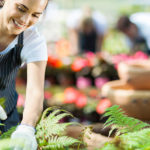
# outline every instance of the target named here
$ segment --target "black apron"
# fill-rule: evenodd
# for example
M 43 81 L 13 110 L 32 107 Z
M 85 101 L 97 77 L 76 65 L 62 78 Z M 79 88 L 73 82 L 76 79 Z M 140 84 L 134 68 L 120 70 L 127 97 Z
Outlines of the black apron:
M 0 54 L 0 98 L 6 99 L 5 100 L 4 105 L 3 109 L 4 108 L 6 112 L 8 117 L 7 120 L 3 121 L 0 120 L 0 124 L 1 123 L 5 124 L 5 126 L 0 126 L 0 130 L 4 132 L 5 131 L 9 129 L 11 127 L 18 124 L 19 122 L 19 118 L 17 112 L 16 107 L 18 96 L 17 91 L 16 93 L 16 88 L 15 84 L 16 78 L 17 73 L 21 65 L 21 51 L 23 47 L 23 33 L 21 33 L 18 37 L 18 42 L 15 46 L 14 48 L 13 48 L 8 52 L 4 54 Z
M 93 31 L 90 33 L 79 32 L 78 39 L 79 37 L 79 48 L 81 53 L 88 52 L 86 51 L 96 52 L 96 45 L 97 35 L 96 31 Z

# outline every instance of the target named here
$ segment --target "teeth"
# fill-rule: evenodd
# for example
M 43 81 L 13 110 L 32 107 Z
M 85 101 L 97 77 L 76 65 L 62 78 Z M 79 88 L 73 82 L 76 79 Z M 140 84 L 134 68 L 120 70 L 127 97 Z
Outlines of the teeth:
M 18 27 L 23 28 L 23 25 L 21 25 L 16 21 L 14 20 L 15 23 Z

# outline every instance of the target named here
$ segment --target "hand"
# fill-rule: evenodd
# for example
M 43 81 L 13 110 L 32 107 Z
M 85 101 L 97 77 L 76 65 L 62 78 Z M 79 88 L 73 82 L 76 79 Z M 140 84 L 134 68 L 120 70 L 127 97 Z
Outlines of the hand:
M 5 111 L 1 105 L 0 106 L 0 120 L 6 120 L 7 119 L 7 115 Z
M 21 143 L 22 141 L 24 146 L 22 149 L 20 146 L 16 146 L 12 149 L 15 150 L 37 150 L 37 142 L 35 136 L 35 129 L 31 126 L 25 125 L 21 124 L 23 125 L 19 125 L 16 129 L 17 130 L 13 132 L 11 136 L 11 139 L 21 140 Z

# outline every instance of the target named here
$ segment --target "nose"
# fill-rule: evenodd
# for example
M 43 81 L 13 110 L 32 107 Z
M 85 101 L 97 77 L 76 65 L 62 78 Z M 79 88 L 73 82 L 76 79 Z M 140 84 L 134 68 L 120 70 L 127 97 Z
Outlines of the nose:
M 20 19 L 21 22 L 19 23 L 22 23 L 24 25 L 28 25 L 30 21 L 31 17 L 30 18 L 30 14 L 25 14 L 21 16 Z

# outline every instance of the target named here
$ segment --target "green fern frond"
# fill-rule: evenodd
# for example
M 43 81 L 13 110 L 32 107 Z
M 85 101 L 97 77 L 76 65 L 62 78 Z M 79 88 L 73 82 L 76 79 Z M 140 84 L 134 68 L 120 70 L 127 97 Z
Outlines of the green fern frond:
M 139 120 L 131 117 L 129 117 L 126 115 L 125 115 L 123 110 L 119 108 L 118 104 L 113 106 L 107 109 L 105 115 L 104 113 L 104 118 L 105 116 L 109 117 L 105 124 L 104 123 L 105 127 L 112 125 L 113 127 L 111 131 L 111 132 L 116 129 L 118 129 L 118 131 L 117 135 L 124 133 L 138 131 L 143 128 L 146 127 L 150 127 L 150 125 Z
M 63 118 L 67 116 L 72 116 L 71 114 L 64 110 L 62 110 L 60 109 L 51 107 L 44 111 L 44 112 L 39 122 L 36 127 L 37 132 L 36 133 L 36 137 L 40 150 L 42 147 L 42 150 L 46 149 L 50 150 L 51 149 L 57 150 L 55 149 L 64 149 L 64 148 L 73 144 L 78 144 L 82 143 L 78 140 L 70 137 L 64 136 L 64 132 L 67 126 L 76 124 L 80 125 L 77 123 L 72 122 L 66 123 L 59 123 L 59 121 Z M 11 134 L 15 131 L 16 127 L 13 127 L 6 132 L 2 134 L 1 139 L 10 138 Z M 0 140 L 0 146 L 4 145 L 5 143 L 5 148 L 11 149 L 9 147 L 9 142 L 10 144 L 12 140 L 8 140 L 4 141 L 5 140 Z M 1 147 L 0 149 L 2 149 Z
M 102 150 L 150 150 L 150 128 L 146 128 L 148 129 L 143 129 L 139 131 L 127 133 L 114 138 L 111 142 L 105 144 L 103 148 L 99 149 Z
M 39 122 L 36 127 L 37 132 L 36 133 L 36 137 L 39 147 L 39 148 L 46 149 L 56 149 L 65 147 L 73 144 L 77 144 L 81 142 L 80 141 L 69 137 L 63 136 L 64 134 L 64 132 L 67 126 L 75 124 L 78 124 L 76 123 L 59 123 L 59 121 L 63 118 L 67 116 L 72 116 L 71 114 L 64 110 L 59 109 L 55 107 L 56 108 L 49 107 L 51 108 L 46 109 L 43 114 L 40 121 Z M 66 140 L 68 141 L 65 141 Z
M 146 128 L 148 129 L 143 129 L 137 132 L 137 131 L 135 132 L 124 134 L 120 136 L 120 140 L 123 141 L 121 142 L 126 144 L 120 144 L 122 145 L 124 149 L 128 149 L 139 150 L 137 149 L 141 150 L 141 148 L 145 147 L 146 144 L 146 148 L 149 147 L 150 147 L 150 128 Z
M 12 133 L 15 131 L 17 126 L 13 126 L 15 127 L 11 127 L 8 131 L 3 133 L 0 137 L 0 139 L 5 139 L 10 138 Z
M 55 149 L 55 150 L 69 146 L 75 143 L 79 143 L 80 142 L 76 139 L 70 138 L 72 137 L 63 136 L 59 137 L 55 136 L 53 136 L 48 140 L 48 144 L 45 146 L 40 147 L 44 150 L 47 149 L 52 150 L 50 149 Z
M 5 139 L 1 139 L 0 142 L 0 150 L 7 150 L 14 149 L 12 148 L 19 145 L 20 148 L 22 148 L 24 144 L 23 143 L 22 141 L 18 141 L 17 139 L 17 141 L 13 139 L 7 138 Z

